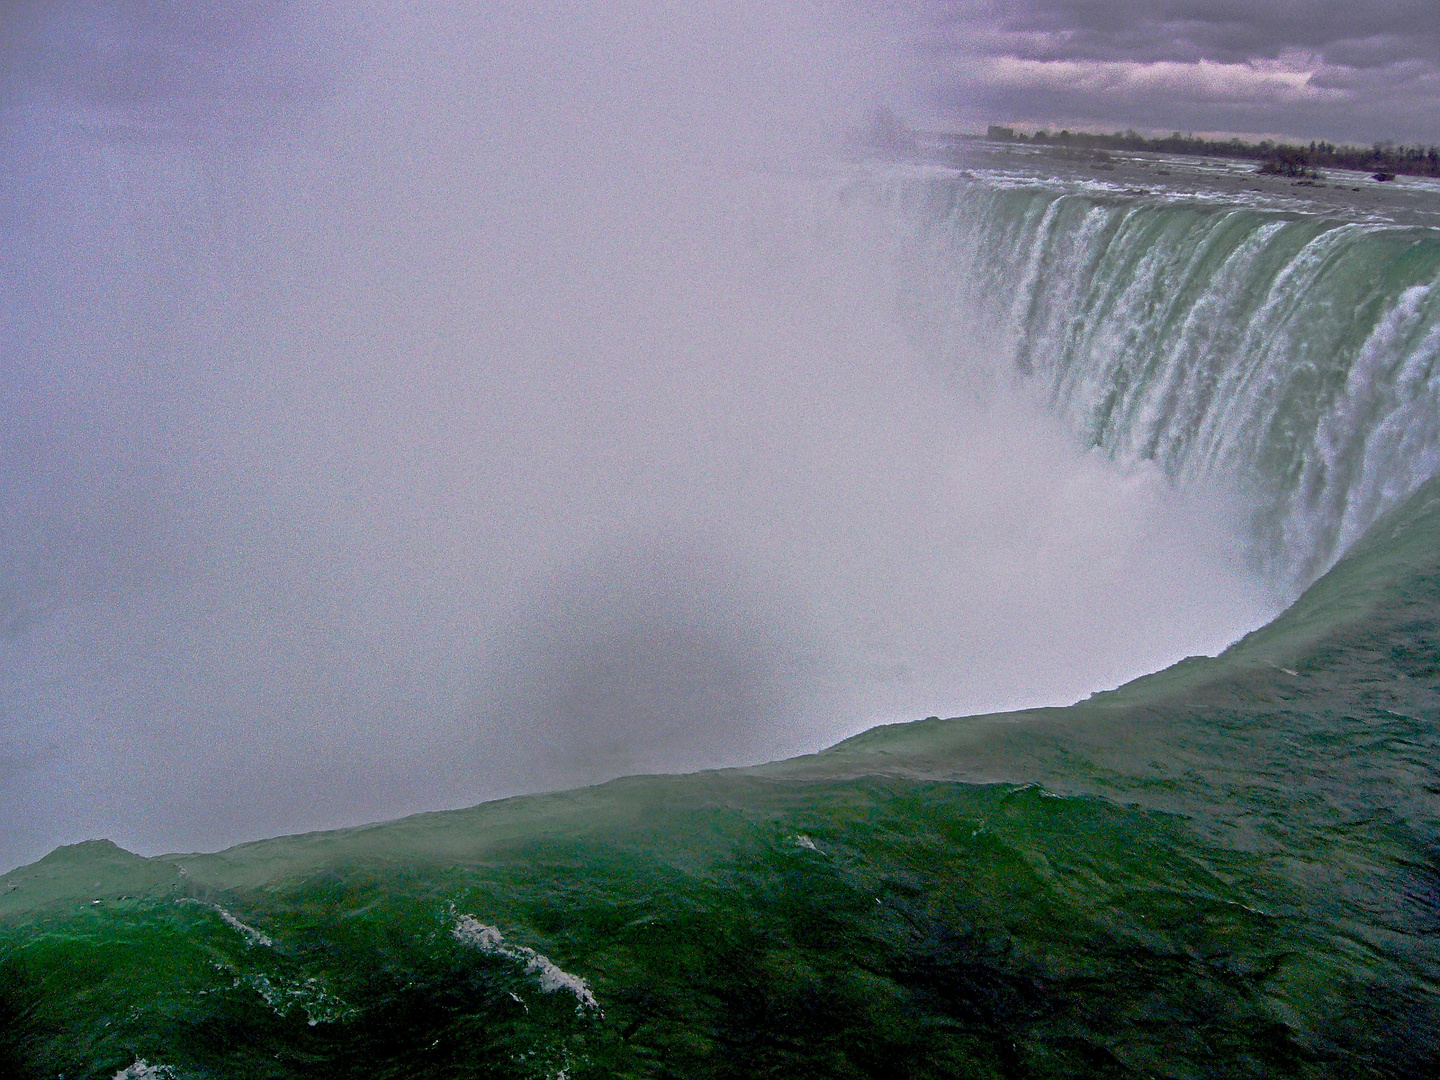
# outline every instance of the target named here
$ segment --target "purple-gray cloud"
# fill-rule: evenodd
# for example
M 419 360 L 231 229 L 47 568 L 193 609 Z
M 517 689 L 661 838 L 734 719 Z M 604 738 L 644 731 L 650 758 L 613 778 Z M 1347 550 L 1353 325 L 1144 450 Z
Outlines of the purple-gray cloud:
M 1256 4 L 1219 0 L 1165 0 L 1155 3 L 1108 0 L 1024 0 L 1020 4 L 964 0 L 938 5 L 924 44 L 936 109 L 979 125 L 989 120 L 1046 126 L 1256 133 L 1364 142 L 1387 139 L 1431 143 L 1440 141 L 1440 5 L 1422 0 L 1346 5 L 1311 0 Z

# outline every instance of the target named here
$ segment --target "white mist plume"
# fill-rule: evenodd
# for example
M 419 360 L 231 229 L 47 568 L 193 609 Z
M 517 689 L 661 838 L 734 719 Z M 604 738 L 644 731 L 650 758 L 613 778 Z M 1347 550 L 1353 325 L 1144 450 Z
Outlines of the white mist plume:
M 0 825 L 0 862 L 99 832 L 133 848 L 190 847 L 396 814 L 648 769 L 699 768 L 814 748 L 880 720 L 1069 700 L 1238 635 L 1264 615 L 1263 591 L 1227 568 L 1223 531 L 1147 474 L 1119 475 L 1018 405 L 980 408 L 931 378 L 896 320 L 883 242 L 841 207 L 845 179 L 822 158 L 886 87 L 867 20 L 817 6 L 708 8 L 648 3 L 609 6 L 487 5 L 482 14 L 393 4 L 333 18 L 297 6 L 32 10 L 18 33 L 5 136 L 5 320 L 3 528 L 3 799 L 17 810 Z

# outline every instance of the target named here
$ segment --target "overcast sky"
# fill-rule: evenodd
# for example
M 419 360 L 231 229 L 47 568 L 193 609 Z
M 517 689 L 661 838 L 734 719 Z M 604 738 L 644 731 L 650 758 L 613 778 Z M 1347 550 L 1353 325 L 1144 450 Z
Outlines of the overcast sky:
M 1440 143 L 1440 4 L 1432 0 L 1143 0 L 954 0 L 934 4 L 932 22 L 922 35 L 934 120 L 955 119 L 972 128 L 990 122 L 1082 129 L 1245 133 L 1368 143 L 1381 140 Z

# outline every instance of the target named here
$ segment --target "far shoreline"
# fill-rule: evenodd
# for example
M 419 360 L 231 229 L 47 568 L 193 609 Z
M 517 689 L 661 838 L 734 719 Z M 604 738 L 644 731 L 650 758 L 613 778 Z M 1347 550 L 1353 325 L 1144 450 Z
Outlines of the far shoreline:
M 1110 134 L 1062 130 L 1055 133 L 1042 128 L 1028 134 L 1011 126 L 990 124 L 984 136 L 919 132 L 914 135 L 927 141 L 980 140 L 1095 151 L 1144 152 L 1172 155 L 1225 158 L 1259 162 L 1267 173 L 1295 178 L 1315 178 L 1319 169 L 1340 169 L 1369 173 L 1376 181 L 1401 175 L 1440 178 L 1440 147 L 1379 142 L 1367 147 L 1313 140 L 1307 144 L 1270 139 L 1247 141 L 1237 136 L 1223 141 L 1175 132 L 1168 136 L 1149 138 L 1133 130 Z
M 976 135 L 930 137 L 917 131 L 911 146 L 884 148 L 889 160 L 937 164 L 967 173 L 971 170 L 1013 172 L 1074 182 L 1099 183 L 1126 197 L 1237 198 L 1262 200 L 1258 205 L 1284 212 L 1315 213 L 1351 221 L 1385 222 L 1392 225 L 1440 229 L 1440 178 L 1410 175 L 1379 182 L 1369 173 L 1335 168 L 1300 178 L 1262 170 L 1254 160 L 1153 151 L 1114 151 L 1031 141 L 992 140 Z

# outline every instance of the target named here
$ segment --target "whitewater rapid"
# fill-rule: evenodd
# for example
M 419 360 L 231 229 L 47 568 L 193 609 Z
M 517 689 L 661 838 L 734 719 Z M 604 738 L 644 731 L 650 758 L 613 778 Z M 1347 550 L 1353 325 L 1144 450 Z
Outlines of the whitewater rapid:
M 1154 462 L 1179 485 L 1192 489 L 1224 487 L 1242 493 L 1255 560 L 1291 595 L 1322 573 L 1376 520 L 1440 470 L 1440 229 L 1408 214 L 1339 207 L 1334 200 L 1309 207 L 1298 197 L 1196 184 L 1170 185 L 1138 172 L 1098 180 L 1073 166 L 1035 157 L 1025 167 L 882 169 L 875 193 L 900 237 L 903 306 L 938 362 L 954 371 L 1017 382 L 1042 399 L 1081 439 L 1123 463 Z

